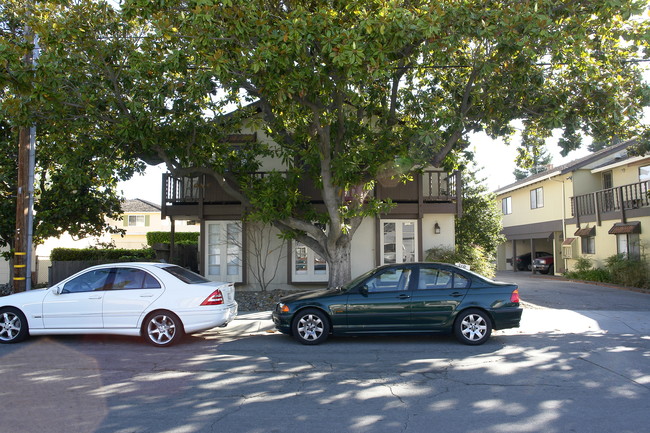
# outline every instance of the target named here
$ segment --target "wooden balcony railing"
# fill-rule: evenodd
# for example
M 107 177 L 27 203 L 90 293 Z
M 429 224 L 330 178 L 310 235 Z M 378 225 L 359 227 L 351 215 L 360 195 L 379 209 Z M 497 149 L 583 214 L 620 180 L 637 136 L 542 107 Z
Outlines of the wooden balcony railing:
M 596 216 L 596 221 L 600 222 L 600 218 L 602 214 L 612 212 L 621 212 L 621 219 L 625 222 L 625 210 L 636 209 L 650 205 L 650 200 L 648 186 L 648 181 L 642 181 L 637 183 L 601 190 L 592 193 L 571 197 L 571 206 L 572 216 L 576 217 L 579 223 L 581 217 L 590 216 Z
M 386 187 L 378 186 L 376 193 L 383 198 L 389 197 L 396 202 L 418 202 L 420 198 L 424 202 L 448 202 L 455 201 L 459 190 L 458 173 L 449 174 L 445 172 L 433 170 L 427 170 L 415 181 L 404 184 L 399 183 L 392 187 Z M 233 203 L 234 199 L 227 194 L 213 179 L 203 175 L 188 177 L 175 177 L 170 174 L 163 174 L 163 205 L 207 203 Z M 305 184 L 301 190 L 317 201 L 321 191 L 314 190 L 313 186 Z M 264 173 L 254 173 L 253 176 L 264 177 Z

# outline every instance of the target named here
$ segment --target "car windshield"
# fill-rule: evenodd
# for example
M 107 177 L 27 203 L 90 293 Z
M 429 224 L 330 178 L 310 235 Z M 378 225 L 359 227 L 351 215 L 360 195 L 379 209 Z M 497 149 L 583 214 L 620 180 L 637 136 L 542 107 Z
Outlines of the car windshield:
M 167 266 L 162 268 L 165 271 L 169 273 L 185 283 L 190 284 L 196 284 L 209 283 L 210 281 L 202 276 L 186 269 L 178 266 Z
M 341 287 L 342 291 L 346 291 L 354 287 L 374 273 L 377 269 L 373 269 L 359 276 Z

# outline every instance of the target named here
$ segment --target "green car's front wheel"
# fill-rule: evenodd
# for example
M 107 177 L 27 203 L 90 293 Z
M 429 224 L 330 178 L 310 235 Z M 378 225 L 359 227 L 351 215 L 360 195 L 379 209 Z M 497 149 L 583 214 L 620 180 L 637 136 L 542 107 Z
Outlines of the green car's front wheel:
M 292 323 L 292 332 L 295 339 L 301 343 L 307 345 L 315 345 L 324 342 L 328 337 L 330 329 L 329 319 L 323 312 L 316 309 L 305 309 L 296 314 Z

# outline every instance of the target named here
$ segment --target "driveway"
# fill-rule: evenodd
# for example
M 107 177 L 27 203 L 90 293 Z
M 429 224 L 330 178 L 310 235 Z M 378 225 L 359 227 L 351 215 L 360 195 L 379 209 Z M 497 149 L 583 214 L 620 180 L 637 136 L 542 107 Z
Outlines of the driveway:
M 497 331 L 505 333 L 533 334 L 539 332 L 562 333 L 602 333 L 650 335 L 650 294 L 610 285 L 572 281 L 559 277 L 552 277 L 524 272 L 498 272 L 496 280 L 512 282 L 519 285 L 520 296 L 525 307 L 520 328 L 513 330 Z

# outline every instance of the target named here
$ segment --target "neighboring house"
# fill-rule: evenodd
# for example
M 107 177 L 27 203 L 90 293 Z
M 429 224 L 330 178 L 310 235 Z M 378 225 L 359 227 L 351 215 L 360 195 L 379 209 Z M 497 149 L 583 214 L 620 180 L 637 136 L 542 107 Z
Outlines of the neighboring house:
M 123 201 L 121 219 L 116 220 L 108 219 L 109 224 L 116 226 L 125 230 L 125 234 L 123 236 L 119 234 L 111 234 L 111 239 L 117 248 L 136 249 L 147 247 L 147 241 L 146 236 L 147 232 L 164 231 L 166 232 L 171 231 L 171 224 L 169 220 L 161 216 L 161 206 L 141 199 L 133 199 Z M 180 220 L 175 222 L 174 232 L 196 232 L 200 228 L 192 221 Z
M 602 267 L 606 258 L 619 253 L 638 258 L 650 237 L 650 200 L 648 196 L 648 181 L 650 177 L 650 157 L 635 157 L 628 155 L 627 149 L 634 141 L 628 141 L 601 150 L 585 157 L 531 176 L 495 191 L 503 212 L 503 233 L 508 241 L 499 248 L 497 265 L 499 270 L 511 269 L 514 258 L 523 254 L 544 251 L 553 254 L 555 273 L 571 270 L 579 256 L 589 258 L 595 267 Z
M 36 255 L 34 271 L 36 274 L 35 283 L 46 283 L 48 279 L 48 269 L 51 264 L 50 255 L 53 248 L 89 248 L 104 244 L 114 243 L 116 248 L 137 249 L 147 247 L 146 233 L 152 231 L 171 231 L 171 222 L 161 217 L 160 206 L 142 199 L 124 200 L 122 207 L 122 216 L 118 219 L 107 219 L 108 224 L 124 229 L 126 233 L 122 236 L 118 234 L 104 234 L 99 237 L 93 237 L 78 239 L 73 239 L 67 232 L 58 238 L 50 238 L 36 248 Z M 175 231 L 180 232 L 198 231 L 199 226 L 190 221 L 177 220 L 174 225 Z
M 310 249 L 298 242 L 283 243 L 277 236 L 278 232 L 268 226 L 241 222 L 245 210 L 238 201 L 231 197 L 210 177 L 202 176 L 177 178 L 165 173 L 163 177 L 163 191 L 162 216 L 174 219 L 192 219 L 200 222 L 200 272 L 209 279 L 240 283 L 242 287 L 259 289 L 255 275 L 260 271 L 260 262 L 266 261 L 267 281 L 274 276 L 270 289 L 325 284 L 328 280 L 327 263 Z M 455 243 L 454 223 L 460 208 L 460 177 L 458 173 L 450 175 L 438 169 L 431 169 L 415 177 L 413 181 L 392 186 L 377 186 L 374 192 L 376 198 L 391 198 L 396 205 L 388 214 L 366 219 L 355 234 L 352 243 L 352 271 L 353 277 L 384 263 L 424 260 L 424 251 L 434 247 L 445 246 L 453 248 Z M 243 131 L 248 133 L 232 135 L 228 138 L 234 145 L 263 139 L 273 144 L 262 131 Z M 310 184 L 304 184 L 302 190 L 312 197 L 314 204 L 322 203 L 320 192 Z M 284 169 L 278 160 L 267 160 L 262 168 L 266 171 Z M 262 242 L 253 240 L 261 235 L 267 239 Z

